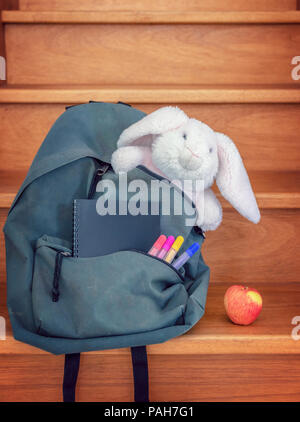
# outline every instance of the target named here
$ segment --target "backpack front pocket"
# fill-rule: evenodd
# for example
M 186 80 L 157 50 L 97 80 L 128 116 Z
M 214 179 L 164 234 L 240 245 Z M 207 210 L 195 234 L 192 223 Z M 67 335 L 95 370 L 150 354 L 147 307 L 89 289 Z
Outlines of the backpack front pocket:
M 76 258 L 67 255 L 72 251 L 61 241 L 44 236 L 38 241 L 35 258 L 32 291 L 34 317 L 38 333 L 47 336 L 74 338 L 87 338 L 113 336 L 146 332 L 184 323 L 183 316 L 188 296 L 179 273 L 162 261 L 136 251 L 123 251 L 99 257 L 89 258 Z

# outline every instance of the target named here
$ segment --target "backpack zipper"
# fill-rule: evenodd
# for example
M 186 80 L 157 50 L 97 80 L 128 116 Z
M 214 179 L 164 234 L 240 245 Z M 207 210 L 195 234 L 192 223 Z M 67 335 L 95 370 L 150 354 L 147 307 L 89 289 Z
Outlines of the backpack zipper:
M 59 289 L 59 282 L 63 257 L 70 257 L 72 253 L 64 251 L 60 251 L 56 253 L 55 267 L 54 272 L 53 282 L 52 295 L 52 301 L 54 302 L 58 302 L 60 294 Z
M 96 190 L 96 186 L 103 176 L 109 169 L 111 167 L 110 164 L 104 162 L 100 162 L 98 167 L 93 176 L 88 195 L 88 199 L 91 199 L 94 195 Z

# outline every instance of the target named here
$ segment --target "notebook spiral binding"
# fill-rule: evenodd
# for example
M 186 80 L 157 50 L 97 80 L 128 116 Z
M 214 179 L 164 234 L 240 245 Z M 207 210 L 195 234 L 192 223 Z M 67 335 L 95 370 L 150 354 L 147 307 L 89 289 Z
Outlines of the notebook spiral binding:
M 73 255 L 74 257 L 78 257 L 79 255 L 79 244 L 78 240 L 79 220 L 79 213 L 80 203 L 76 200 L 74 200 L 73 211 Z

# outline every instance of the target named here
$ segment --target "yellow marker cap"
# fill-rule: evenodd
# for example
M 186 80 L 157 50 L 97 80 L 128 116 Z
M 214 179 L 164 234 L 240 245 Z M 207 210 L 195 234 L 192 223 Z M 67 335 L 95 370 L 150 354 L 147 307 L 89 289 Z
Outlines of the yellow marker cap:
M 184 241 L 184 238 L 182 236 L 178 236 L 174 242 L 172 246 L 172 248 L 176 250 L 178 252 L 182 245 Z

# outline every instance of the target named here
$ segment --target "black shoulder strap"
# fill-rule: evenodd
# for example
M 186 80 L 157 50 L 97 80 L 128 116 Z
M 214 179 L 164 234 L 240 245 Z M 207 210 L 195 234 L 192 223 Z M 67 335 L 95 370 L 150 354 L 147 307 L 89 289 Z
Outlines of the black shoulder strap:
M 131 350 L 133 371 L 134 383 L 134 396 L 135 402 L 149 402 L 149 389 L 148 368 L 147 353 L 146 346 L 141 346 L 137 347 L 132 347 Z
M 75 402 L 75 395 L 77 378 L 79 370 L 80 362 L 80 353 L 76 353 L 74 354 L 66 354 L 65 357 L 64 375 L 63 384 L 63 402 Z
M 135 402 L 149 402 L 149 392 L 148 369 L 147 353 L 146 346 L 141 346 L 137 347 L 132 347 L 131 350 L 133 371 L 134 383 L 134 398 Z M 63 402 L 75 402 L 75 397 L 76 385 L 80 363 L 80 353 L 73 354 L 66 354 L 65 357 L 64 373 L 63 386 Z

